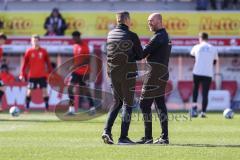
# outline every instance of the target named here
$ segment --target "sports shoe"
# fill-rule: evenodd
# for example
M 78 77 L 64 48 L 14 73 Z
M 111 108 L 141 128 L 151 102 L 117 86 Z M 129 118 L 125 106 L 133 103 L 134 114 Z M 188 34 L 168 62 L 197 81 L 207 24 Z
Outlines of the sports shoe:
M 111 134 L 103 133 L 102 136 L 102 138 L 105 144 L 114 144 L 114 142 Z
M 200 115 L 201 118 L 206 118 L 207 117 L 205 112 L 201 112 Z
M 91 107 L 89 110 L 88 114 L 91 116 L 95 115 L 96 113 L 96 108 L 95 107 Z
M 189 111 L 189 113 L 190 117 L 195 118 L 198 116 L 197 106 L 192 107 Z
M 64 116 L 75 116 L 77 114 L 74 112 L 69 112 L 69 111 L 65 113 Z
M 155 142 L 154 140 L 154 144 L 169 144 L 169 139 L 167 138 L 164 139 L 160 137 L 161 138 L 158 138 Z
M 135 143 L 140 144 L 152 144 L 153 142 L 153 138 L 149 138 L 143 137 L 138 141 Z
M 127 137 L 123 137 L 125 138 L 119 138 L 118 143 L 118 145 L 126 145 L 137 144 L 131 140 Z

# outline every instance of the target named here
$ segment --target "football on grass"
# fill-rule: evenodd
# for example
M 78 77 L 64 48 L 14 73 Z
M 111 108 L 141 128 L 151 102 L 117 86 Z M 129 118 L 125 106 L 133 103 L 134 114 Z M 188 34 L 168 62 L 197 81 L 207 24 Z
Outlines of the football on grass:
M 226 119 L 232 119 L 234 115 L 234 113 L 232 109 L 228 108 L 224 110 L 223 115 Z
M 9 114 L 14 117 L 16 117 L 20 115 L 20 109 L 16 106 L 12 106 L 9 110 Z

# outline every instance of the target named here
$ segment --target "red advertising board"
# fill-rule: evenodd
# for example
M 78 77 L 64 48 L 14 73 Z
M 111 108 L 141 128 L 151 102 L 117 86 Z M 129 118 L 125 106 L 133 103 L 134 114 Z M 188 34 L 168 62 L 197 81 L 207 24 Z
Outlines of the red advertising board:
M 209 41 L 211 43 L 214 45 L 219 46 L 240 46 L 240 38 L 236 38 L 232 37 L 234 38 L 210 38 Z M 63 38 L 57 37 L 50 38 L 48 37 L 43 37 L 40 42 L 44 45 L 69 45 L 73 44 L 73 42 L 70 38 L 62 37 Z M 172 38 L 172 42 L 174 46 L 192 46 L 198 43 L 198 39 L 196 38 Z M 7 44 L 14 45 L 29 45 L 30 43 L 30 38 L 24 37 L 26 38 L 23 37 L 19 38 L 9 38 Z M 102 38 L 85 38 L 84 40 L 93 45 L 101 45 L 105 43 L 106 43 L 106 39 Z M 149 39 L 147 38 L 141 38 L 142 43 L 146 43 Z
M 12 83 L 6 84 L 5 92 L 2 105 L 3 109 L 7 109 L 11 107 L 12 106 L 17 106 L 21 108 L 19 109 L 24 109 L 25 104 L 25 100 L 27 92 L 27 83 L 25 82 L 14 82 Z M 49 102 L 49 106 L 51 110 L 54 109 L 57 104 L 61 101 L 68 99 L 68 97 L 66 94 L 62 94 L 54 90 L 49 86 L 48 85 Z M 45 106 L 42 96 L 42 93 L 40 89 L 37 89 L 32 92 L 32 100 L 30 104 L 30 108 L 33 109 L 43 109 Z

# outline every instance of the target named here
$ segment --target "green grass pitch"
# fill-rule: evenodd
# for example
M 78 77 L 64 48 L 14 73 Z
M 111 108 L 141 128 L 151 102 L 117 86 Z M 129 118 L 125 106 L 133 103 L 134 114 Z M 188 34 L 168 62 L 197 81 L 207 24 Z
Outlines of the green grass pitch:
M 6 113 L 0 113 L 0 160 L 89 160 L 158 160 L 162 159 L 171 160 L 240 160 L 240 117 L 239 113 L 235 115 L 234 119 L 230 120 L 224 119 L 221 113 L 209 113 L 208 118 L 204 119 L 199 118 L 193 119 L 189 119 L 186 113 L 169 113 L 171 119 L 169 123 L 170 145 L 166 146 L 156 145 L 130 145 L 132 146 L 107 145 L 103 143 L 101 137 L 102 131 L 106 117 L 106 115 L 87 121 L 61 121 L 56 118 L 54 114 L 32 113 L 26 115 L 22 114 L 18 117 L 14 118 Z M 143 136 L 143 123 L 140 117 L 135 113 L 134 114 L 129 133 L 129 137 L 133 140 L 137 140 Z M 120 131 L 120 117 L 118 117 L 113 129 L 113 134 L 115 143 L 117 142 Z M 160 131 L 159 122 L 154 117 L 153 128 L 153 134 L 154 138 L 158 138 Z

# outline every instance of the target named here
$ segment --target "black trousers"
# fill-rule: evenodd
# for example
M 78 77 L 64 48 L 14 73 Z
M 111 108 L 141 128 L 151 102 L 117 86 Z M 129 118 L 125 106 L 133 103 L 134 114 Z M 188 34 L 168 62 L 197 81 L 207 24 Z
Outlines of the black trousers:
M 74 93 L 74 86 L 77 85 L 82 86 L 86 86 L 86 83 L 84 81 L 84 75 L 80 75 L 75 73 L 72 73 L 71 78 L 70 84 L 71 82 L 71 84 L 69 88 L 68 89 L 68 93 L 70 101 L 69 102 L 70 104 L 68 105 L 74 106 L 74 95 L 78 93 Z M 82 92 L 83 91 L 79 90 L 79 96 L 80 94 L 79 98 L 79 109 L 81 105 L 80 104 L 85 98 L 87 98 L 91 107 L 95 106 L 94 105 L 94 102 L 92 98 L 91 94 L 89 90 L 88 89 L 84 95 L 86 96 L 81 96 Z
M 197 101 L 198 96 L 198 92 L 200 84 L 202 85 L 202 111 L 205 112 L 206 112 L 207 107 L 208 103 L 208 97 L 209 89 L 211 84 L 212 78 L 210 77 L 205 76 L 193 75 L 194 86 L 193 87 L 193 102 L 196 103 Z
M 120 138 L 124 138 L 128 136 L 128 132 L 131 120 L 132 108 L 134 101 L 134 96 L 135 84 L 136 80 L 135 77 L 127 80 L 122 79 L 117 76 L 115 76 L 111 78 L 112 84 L 112 88 L 114 96 L 114 102 L 109 111 L 107 120 L 104 129 L 106 133 L 111 134 L 112 127 L 116 118 L 117 118 L 119 112 L 122 107 L 122 112 L 121 133 Z
M 152 137 L 152 114 L 151 107 L 154 101 L 155 105 L 155 108 L 157 112 L 158 118 L 159 118 L 162 131 L 160 137 L 164 139 L 168 139 L 168 117 L 167 108 L 165 102 L 165 90 L 167 83 L 168 78 L 168 74 L 161 78 L 163 79 L 159 79 L 157 78 L 162 76 L 156 76 L 159 75 L 164 75 L 162 74 L 154 74 L 154 71 L 153 73 L 148 75 L 148 77 L 144 83 L 143 86 L 142 94 L 141 95 L 140 106 L 143 116 L 145 132 L 145 137 L 151 139 Z M 156 86 L 154 87 L 151 86 Z
M 158 117 L 160 121 L 161 129 L 162 129 L 161 136 L 159 136 L 163 138 L 164 139 L 168 139 L 168 117 L 167 108 L 165 102 L 165 96 L 162 96 L 160 97 L 148 99 L 142 99 L 140 102 L 140 107 L 142 111 L 143 115 L 145 132 L 145 136 L 146 138 L 151 139 L 152 137 L 152 114 L 151 107 L 153 102 L 155 103 L 155 107 L 157 112 Z

